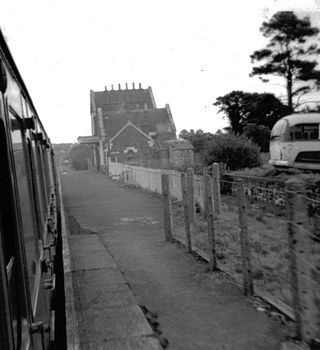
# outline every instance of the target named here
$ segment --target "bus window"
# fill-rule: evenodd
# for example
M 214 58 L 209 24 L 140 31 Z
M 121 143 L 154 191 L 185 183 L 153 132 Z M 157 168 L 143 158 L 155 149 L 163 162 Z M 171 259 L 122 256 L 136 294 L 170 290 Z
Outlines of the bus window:
M 285 120 L 279 120 L 274 126 L 271 132 L 271 139 L 277 137 L 285 135 L 287 131 L 288 127 L 288 122 Z
M 294 141 L 295 140 L 319 140 L 319 124 L 299 124 L 292 126 L 290 129 L 290 139 Z

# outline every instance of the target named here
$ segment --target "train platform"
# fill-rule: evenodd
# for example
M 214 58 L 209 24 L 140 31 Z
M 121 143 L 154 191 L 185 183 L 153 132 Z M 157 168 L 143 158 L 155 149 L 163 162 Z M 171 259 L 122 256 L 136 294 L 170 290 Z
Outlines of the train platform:
M 164 238 L 162 204 L 161 198 L 149 193 L 117 183 L 101 173 L 68 171 L 62 178 L 65 211 L 64 242 L 64 260 L 66 292 L 67 337 L 68 349 L 138 349 L 211 350 L 274 350 L 279 349 L 288 332 L 286 326 L 255 309 L 250 299 L 243 296 L 240 289 L 222 273 L 209 273 L 205 264 L 183 250 L 179 245 L 166 242 Z M 145 317 L 150 319 L 151 314 L 152 330 Z
M 162 349 L 136 300 L 114 261 L 113 257 L 108 252 L 102 244 L 97 234 L 75 234 L 76 229 L 63 218 L 64 273 L 65 283 L 67 350 L 72 349 L 139 350 L 157 350 Z

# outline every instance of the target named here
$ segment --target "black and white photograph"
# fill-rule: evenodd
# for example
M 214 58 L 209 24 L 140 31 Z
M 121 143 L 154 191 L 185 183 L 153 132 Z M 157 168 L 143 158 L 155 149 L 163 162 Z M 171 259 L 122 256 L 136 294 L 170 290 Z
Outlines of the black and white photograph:
M 9 0 L 0 4 L 0 350 L 320 350 L 320 0 L 233 0 L 221 1 L 135 0 Z

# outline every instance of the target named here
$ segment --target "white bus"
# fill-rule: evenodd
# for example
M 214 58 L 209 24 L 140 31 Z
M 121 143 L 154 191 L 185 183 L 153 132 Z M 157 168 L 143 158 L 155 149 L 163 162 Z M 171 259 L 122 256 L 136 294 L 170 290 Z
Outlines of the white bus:
M 270 157 L 269 164 L 271 164 L 278 168 L 292 168 L 316 170 L 320 170 L 320 134 L 319 130 L 320 120 L 320 113 L 297 113 L 285 117 L 279 120 L 274 126 L 271 132 L 270 147 Z

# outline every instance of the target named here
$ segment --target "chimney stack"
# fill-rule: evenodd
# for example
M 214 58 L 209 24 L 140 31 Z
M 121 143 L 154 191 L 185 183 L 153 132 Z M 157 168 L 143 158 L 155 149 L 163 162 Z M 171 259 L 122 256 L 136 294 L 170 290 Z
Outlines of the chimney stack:
M 105 86 L 105 91 L 107 91 L 107 86 Z
M 112 92 L 114 89 L 112 84 L 111 87 Z
M 134 91 L 135 87 L 135 83 L 132 83 L 132 88 Z
M 118 85 L 118 89 L 120 92 L 121 88 L 121 85 L 119 83 Z
M 141 84 L 140 82 L 139 85 L 139 89 L 142 89 Z
M 125 86 L 126 84 L 126 90 L 128 90 L 128 84 L 126 82 Z

